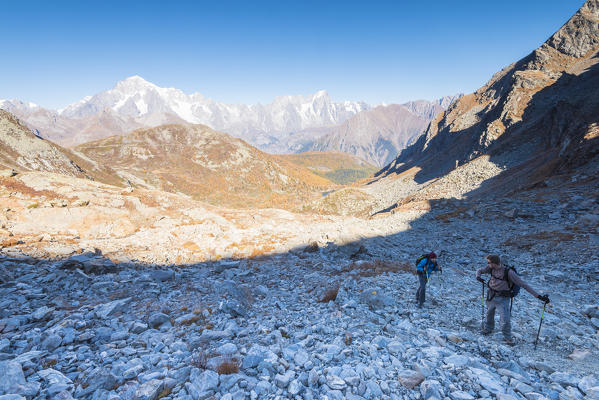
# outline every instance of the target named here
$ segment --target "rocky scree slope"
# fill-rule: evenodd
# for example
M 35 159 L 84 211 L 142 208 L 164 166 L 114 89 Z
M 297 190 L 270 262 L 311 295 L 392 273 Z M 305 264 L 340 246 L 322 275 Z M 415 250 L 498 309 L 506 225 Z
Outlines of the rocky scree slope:
M 598 365 L 599 341 L 599 294 L 599 238 L 591 225 L 566 237 L 565 226 L 593 213 L 599 217 L 599 205 L 591 186 L 569 185 L 561 189 L 562 197 L 540 202 L 520 196 L 501 203 L 464 203 L 443 200 L 435 210 L 411 222 L 412 229 L 343 245 L 315 244 L 276 255 L 250 259 L 154 265 L 114 259 L 97 248 L 56 260 L 18 256 L 5 247 L 0 264 L 0 367 L 0 393 L 27 399 L 209 399 L 439 399 L 465 400 L 480 399 L 597 399 L 599 395 Z M 518 266 L 519 273 L 539 291 L 549 291 L 552 301 L 547 309 L 537 351 L 533 347 L 542 304 L 524 292 L 517 298 L 512 316 L 517 346 L 503 346 L 500 334 L 480 337 L 480 287 L 473 274 L 489 250 L 500 250 L 505 260 Z M 440 254 L 444 278 L 435 275 L 428 286 L 426 308 L 417 309 L 413 295 L 418 281 L 410 271 L 413 258 L 432 245 Z M 385 227 L 400 222 L 400 213 L 383 218 Z M 543 188 L 534 190 L 539 199 L 550 194 Z
M 320 195 L 320 191 L 332 186 L 332 182 L 280 157 L 266 154 L 240 140 L 202 125 L 165 125 L 154 128 L 138 130 L 123 136 L 117 136 L 77 146 L 76 150 L 94 160 L 108 164 L 133 186 L 187 194 L 198 200 L 225 207 L 247 208 L 260 207 L 275 207 L 285 209 L 298 209 L 303 202 Z
M 412 146 L 401 153 L 395 161 L 379 172 L 378 177 L 411 181 L 415 190 L 474 160 L 480 160 L 482 155 L 499 172 L 504 171 L 489 187 L 494 193 L 511 191 L 543 183 L 547 177 L 557 174 L 570 173 L 585 165 L 596 164 L 599 108 L 599 1 L 588 0 L 568 22 L 546 42 L 528 56 L 499 72 L 483 87 L 474 93 L 464 96 L 435 118 L 423 136 Z M 482 173 L 479 184 L 491 177 Z
M 171 262 L 183 264 L 230 258 L 243 258 L 283 252 L 314 242 L 322 244 L 329 242 L 342 244 L 358 240 L 363 237 L 383 235 L 385 231 L 361 224 L 359 219 L 327 216 L 294 214 L 280 209 L 248 210 L 237 210 L 218 208 L 192 199 L 185 195 L 131 187 L 123 188 L 85 179 L 79 179 L 51 173 L 28 172 L 0 178 L 0 247 L 11 254 L 26 254 L 39 258 L 62 257 L 81 250 L 101 249 L 104 254 L 114 260 L 138 260 L 147 263 L 163 264 Z

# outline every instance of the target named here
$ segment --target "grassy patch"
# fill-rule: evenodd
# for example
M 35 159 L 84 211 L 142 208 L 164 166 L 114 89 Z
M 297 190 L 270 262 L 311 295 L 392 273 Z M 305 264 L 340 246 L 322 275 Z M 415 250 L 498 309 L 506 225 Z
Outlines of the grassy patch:
M 217 370 L 216 372 L 220 375 L 225 375 L 234 374 L 239 372 L 239 364 L 237 360 L 231 357 L 227 357 L 217 366 Z
M 372 262 L 354 262 L 343 269 L 342 272 L 349 273 L 356 270 L 359 276 L 367 277 L 377 276 L 388 272 L 395 273 L 402 271 L 415 274 L 415 267 L 411 264 L 398 262 L 379 260 L 375 260 Z
M 328 289 L 318 301 L 318 302 L 322 303 L 326 303 L 335 300 L 338 294 L 339 289 L 338 285 L 334 287 L 329 289 Z

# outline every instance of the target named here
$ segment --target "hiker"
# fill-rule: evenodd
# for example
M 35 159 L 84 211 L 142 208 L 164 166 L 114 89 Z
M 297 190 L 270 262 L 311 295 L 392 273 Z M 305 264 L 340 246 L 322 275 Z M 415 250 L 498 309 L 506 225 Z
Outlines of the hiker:
M 499 313 L 502 330 L 506 344 L 513 345 L 514 341 L 511 335 L 511 327 L 510 300 L 513 295 L 511 290 L 515 285 L 525 289 L 533 296 L 546 303 L 550 301 L 548 295 L 540 295 L 531 287 L 520 278 L 513 268 L 502 266 L 499 255 L 487 255 L 488 266 L 476 270 L 476 279 L 481 282 L 486 282 L 481 278 L 481 274 L 489 273 L 491 276 L 488 282 L 487 305 L 486 321 L 483 322 L 481 333 L 487 335 L 493 332 L 495 311 L 497 309 Z
M 419 287 L 416 293 L 416 298 L 418 305 L 418 307 L 422 307 L 425 301 L 426 285 L 429 279 L 432 272 L 438 270 L 442 272 L 441 267 L 437 263 L 437 255 L 433 252 L 430 253 L 422 256 L 417 260 L 416 265 L 417 273 L 419 281 Z

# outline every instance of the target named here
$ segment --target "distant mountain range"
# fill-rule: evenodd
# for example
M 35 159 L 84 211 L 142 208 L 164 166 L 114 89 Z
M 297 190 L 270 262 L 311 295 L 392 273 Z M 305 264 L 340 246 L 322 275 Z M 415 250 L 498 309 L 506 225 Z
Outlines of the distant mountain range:
M 18 116 L 43 137 L 64 145 L 75 145 L 144 127 L 150 127 L 172 123 L 183 123 L 204 124 L 216 130 L 223 131 L 259 146 L 268 146 L 291 133 L 308 129 L 336 125 L 361 111 L 371 108 L 365 103 L 348 101 L 339 103 L 333 102 L 325 91 L 320 91 L 310 96 L 285 96 L 276 98 L 270 105 L 229 105 L 206 98 L 199 93 L 188 95 L 177 89 L 159 87 L 138 76 L 132 76 L 118 83 L 111 89 L 83 99 L 60 110 L 48 110 L 34 104 L 13 100 L 0 100 L 0 107 Z
M 454 100 L 458 99 L 461 95 L 445 97 L 433 102 L 423 101 L 416 101 L 398 105 L 380 106 L 357 114 L 338 126 L 332 129 L 330 133 L 315 140 L 309 148 L 313 151 L 340 151 L 358 156 L 372 164 L 382 167 L 393 161 L 400 151 L 404 149 L 424 132 L 431 120 L 439 113 L 444 111 Z
M 202 124 L 242 139 L 266 152 L 275 153 L 291 153 L 313 150 L 340 151 L 359 156 L 381 167 L 391 161 L 412 139 L 423 132 L 429 122 L 437 112 L 443 111 L 456 96 L 443 98 L 433 102 L 419 101 L 398 105 L 373 107 L 363 102 L 333 102 L 325 90 L 309 96 L 283 96 L 266 105 L 232 105 L 218 102 L 206 98 L 199 93 L 188 95 L 178 89 L 158 87 L 138 76 L 133 76 L 119 82 L 111 89 L 83 99 L 60 110 L 49 110 L 37 105 L 16 100 L 0 100 L 0 108 L 13 113 L 31 128 L 37 135 L 64 146 L 72 146 L 116 135 L 121 135 L 140 128 L 148 128 L 165 124 L 178 124 L 183 123 Z

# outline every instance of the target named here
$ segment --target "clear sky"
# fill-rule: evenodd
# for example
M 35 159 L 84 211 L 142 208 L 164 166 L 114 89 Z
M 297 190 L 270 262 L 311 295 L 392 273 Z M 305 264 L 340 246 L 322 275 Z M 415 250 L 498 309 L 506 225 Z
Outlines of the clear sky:
M 472 92 L 483 84 L 498 70 L 530 53 L 565 23 L 585 1 L 581 0 L 487 0 L 467 1 L 455 0 L 335 1 L 331 0 L 255 1 L 110 1 L 54 1 L 0 0 L 0 55 L 0 98 L 31 101 L 48 108 L 58 108 L 112 87 L 117 81 L 136 74 L 160 86 L 178 88 L 187 93 L 199 92 L 209 98 L 228 103 L 270 103 L 275 96 L 313 93 L 321 89 L 326 89 L 334 100 L 361 100 L 370 103 L 399 103 L 416 99 L 431 99 L 460 92 Z

